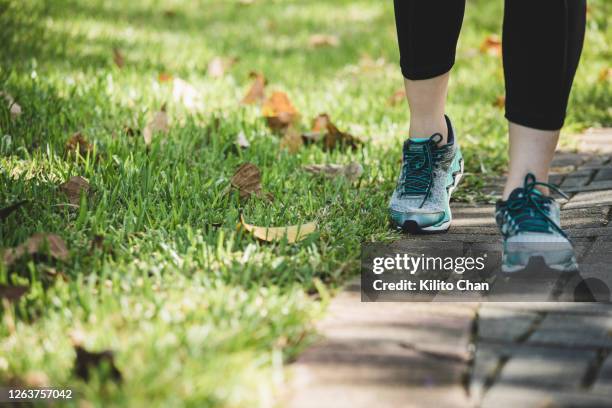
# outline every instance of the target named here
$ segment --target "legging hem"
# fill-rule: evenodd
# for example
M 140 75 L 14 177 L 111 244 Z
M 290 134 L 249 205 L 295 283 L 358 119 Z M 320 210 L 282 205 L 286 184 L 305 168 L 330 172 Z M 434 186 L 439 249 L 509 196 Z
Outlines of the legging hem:
M 412 66 L 408 67 L 406 64 L 400 64 L 402 74 L 406 79 L 411 80 L 421 80 L 430 79 L 444 74 L 450 71 L 454 64 L 454 60 L 443 64 L 425 67 L 416 67 Z
M 505 118 L 509 121 L 522 126 L 540 130 L 548 130 L 552 131 L 559 130 L 563 127 L 564 122 L 564 118 L 552 118 L 549 116 L 542 116 L 526 114 L 522 112 L 519 112 L 506 110 L 505 114 Z

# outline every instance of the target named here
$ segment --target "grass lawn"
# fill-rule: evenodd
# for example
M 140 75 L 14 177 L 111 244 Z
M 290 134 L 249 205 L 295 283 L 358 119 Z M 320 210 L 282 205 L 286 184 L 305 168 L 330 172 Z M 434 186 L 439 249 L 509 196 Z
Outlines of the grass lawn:
M 391 1 L 261 1 L 251 2 L 192 0 L 0 0 L 0 89 L 21 106 L 22 115 L 12 117 L 7 103 L 0 102 L 0 209 L 20 200 L 30 201 L 0 222 L 0 248 L 15 247 L 37 232 L 55 233 L 64 240 L 70 254 L 62 260 L 38 255 L 0 264 L 0 285 L 30 287 L 19 300 L 2 299 L 0 334 L 0 383 L 17 385 L 71 387 L 91 406 L 270 406 L 285 382 L 284 366 L 312 339 L 312 325 L 324 310 L 325 300 L 346 278 L 357 274 L 360 242 L 398 239 L 399 235 L 388 228 L 385 209 L 399 169 L 400 147 L 408 125 L 406 102 L 390 105 L 388 100 L 401 85 Z M 504 93 L 501 59 L 479 49 L 487 36 L 500 32 L 503 1 L 469 0 L 447 107 L 459 133 L 469 175 L 456 198 L 463 200 L 486 199 L 478 192 L 484 176 L 500 174 L 505 168 L 506 125 L 496 99 Z M 590 1 L 587 41 L 575 83 L 566 129 L 568 133 L 590 126 L 612 126 L 610 106 L 611 14 L 607 0 Z M 300 114 L 299 128 L 307 131 L 314 116 L 327 112 L 338 127 L 365 140 L 363 148 L 324 150 L 321 144 L 307 145 L 294 154 L 279 148 L 280 138 L 267 127 L 259 106 L 239 104 L 251 84 L 250 71 L 264 73 L 268 90 L 285 91 Z M 297 244 L 261 242 L 237 227 L 241 212 L 251 225 L 282 226 L 317 220 L 318 231 Z M 237 167 L 248 161 L 262 171 L 262 188 L 275 198 L 256 197 L 246 200 L 227 188 Z M 303 164 L 344 163 L 360 162 L 365 170 L 359 180 L 326 179 L 303 172 Z M 139 132 L 165 104 L 170 131 L 157 133 L 148 147 Z M 74 175 L 88 179 L 90 191 L 71 204 L 58 186 Z M 78 357 L 89 375 L 86 381 L 75 366 L 75 344 L 92 353 L 108 350 L 115 354 L 98 364 L 95 355 Z M 221 77 L 212 77 L 206 67 L 215 56 L 238 59 Z M 67 152 L 66 141 L 78 131 L 93 147 L 83 155 Z M 193 105 L 175 92 L 178 77 L 198 91 L 199 102 Z M 337 35 L 338 46 L 311 46 L 312 34 Z M 247 149 L 236 148 L 234 141 L 241 131 L 251 144 Z M 113 379 L 113 364 L 121 374 L 121 381 Z M 160 82 L 160 74 L 173 76 L 174 80 Z

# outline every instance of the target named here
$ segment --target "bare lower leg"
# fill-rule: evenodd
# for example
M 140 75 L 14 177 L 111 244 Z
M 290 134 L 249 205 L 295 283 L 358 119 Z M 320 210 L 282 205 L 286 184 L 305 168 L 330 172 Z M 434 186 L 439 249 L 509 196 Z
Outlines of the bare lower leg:
M 538 130 L 509 122 L 509 167 L 508 176 L 502 198 L 506 200 L 512 191 L 518 187 L 522 187 L 526 174 L 531 173 L 535 175 L 537 181 L 548 182 L 548 179 L 550 167 L 558 141 L 560 131 Z M 550 194 L 547 188 L 537 187 L 543 194 Z
M 444 117 L 448 83 L 449 77 L 449 72 L 433 78 L 422 80 L 411 80 L 405 79 L 405 88 L 410 111 L 410 121 L 409 138 L 421 138 L 428 137 L 435 133 L 440 133 L 443 137 L 441 144 L 445 144 L 448 136 L 447 125 Z

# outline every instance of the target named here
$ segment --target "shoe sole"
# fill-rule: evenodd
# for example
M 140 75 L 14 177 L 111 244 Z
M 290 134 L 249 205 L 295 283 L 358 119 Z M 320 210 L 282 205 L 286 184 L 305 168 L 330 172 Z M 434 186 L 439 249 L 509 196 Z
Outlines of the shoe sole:
M 399 230 L 406 233 L 415 234 L 432 234 L 445 232 L 449 230 L 452 220 L 452 213 L 450 210 L 450 200 L 452 195 L 459 183 L 464 173 L 464 162 L 462 156 L 459 160 L 459 170 L 453 173 L 452 172 L 453 182 L 448 188 L 448 200 L 447 205 L 449 205 L 449 213 L 448 219 L 439 225 L 434 225 L 425 227 L 421 227 L 415 220 L 405 220 L 401 226 L 396 225 L 392 219 L 391 223 Z
M 505 260 L 505 256 L 502 256 L 502 262 L 501 269 L 503 273 L 511 274 L 529 270 L 531 265 L 537 265 L 538 263 L 545 266 L 550 269 L 562 273 L 568 273 L 577 271 L 577 263 L 575 257 L 571 255 L 570 259 L 563 263 L 549 264 L 543 255 L 534 255 L 534 256 L 530 256 L 525 264 L 507 264 Z

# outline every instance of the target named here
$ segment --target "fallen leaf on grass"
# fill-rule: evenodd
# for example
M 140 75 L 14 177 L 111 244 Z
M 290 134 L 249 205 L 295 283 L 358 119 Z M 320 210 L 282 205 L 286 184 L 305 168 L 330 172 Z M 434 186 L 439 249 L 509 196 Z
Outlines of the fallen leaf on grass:
M 334 35 L 322 34 L 313 34 L 309 39 L 308 44 L 313 48 L 330 46 L 328 47 L 335 47 L 339 45 L 339 40 L 338 36 Z
M 174 78 L 173 83 L 173 96 L 174 100 L 179 102 L 189 109 L 193 109 L 203 106 L 203 101 L 200 92 L 192 85 L 186 81 L 179 78 Z
M 173 76 L 171 74 L 164 72 L 163 72 L 158 75 L 158 81 L 161 83 L 168 82 L 173 80 Z
M 75 346 L 76 357 L 74 369 L 76 375 L 86 381 L 90 378 L 90 369 L 96 369 L 106 364 L 106 366 L 112 379 L 119 381 L 121 380 L 121 373 L 115 365 L 114 354 L 111 350 L 105 350 L 97 352 L 91 352 L 87 350 L 80 345 Z
M 0 210 L 0 221 L 2 221 L 7 218 L 13 212 L 25 204 L 28 203 L 28 200 L 23 200 L 14 203 L 8 206 L 1 209 Z
M 72 176 L 69 180 L 60 185 L 60 190 L 66 194 L 70 203 L 76 205 L 80 205 L 80 198 L 82 190 L 86 195 L 89 190 L 89 184 L 87 180 L 82 177 L 78 176 Z
M 402 86 L 402 88 L 398 89 L 390 96 L 388 100 L 388 104 L 392 106 L 396 106 L 397 104 L 401 103 L 405 100 L 406 96 L 405 90 Z
M 313 120 L 312 129 L 313 132 L 319 132 L 324 131 L 323 142 L 325 150 L 332 150 L 339 146 L 346 146 L 355 149 L 358 145 L 362 144 L 362 141 L 350 134 L 339 130 L 331 121 L 329 115 L 324 113 L 319 115 Z
M 26 254 L 32 255 L 37 254 L 47 254 L 54 258 L 64 261 L 68 259 L 69 253 L 65 243 L 62 238 L 55 234 L 39 233 L 35 233 L 24 242 L 16 247 L 7 249 L 4 253 L 3 256 L 4 263 L 9 266 Z
M 358 162 L 353 162 L 347 165 L 331 164 L 316 164 L 303 166 L 304 170 L 313 174 L 319 174 L 329 178 L 346 177 L 349 181 L 353 181 L 359 178 L 359 177 L 363 172 L 363 167 Z
M 313 119 L 311 128 L 312 132 L 319 133 L 323 133 L 327 132 L 327 127 L 331 122 L 329 115 L 325 113 L 319 115 Z
M 245 104 L 254 104 L 262 101 L 265 95 L 264 91 L 266 83 L 266 80 L 263 74 L 255 72 L 251 72 L 249 77 L 253 78 L 253 82 L 249 90 L 240 103 Z
M 251 225 L 246 223 L 242 215 L 241 216 L 241 226 L 255 237 L 261 240 L 269 242 L 280 241 L 286 237 L 288 243 L 294 243 L 302 240 L 317 230 L 317 222 L 312 222 L 304 224 L 282 227 L 263 227 Z
M 165 104 L 161 108 L 161 110 L 155 113 L 152 118 L 147 124 L 143 131 L 143 137 L 145 144 L 148 146 L 152 143 L 153 137 L 156 133 L 161 133 L 166 134 L 169 128 L 168 123 L 168 116 L 167 116 Z
M 499 108 L 499 109 L 503 109 L 505 106 L 506 98 L 504 95 L 500 95 L 498 96 L 497 96 L 495 101 L 493 104 L 493 106 Z
M 262 107 L 262 114 L 266 119 L 269 127 L 274 130 L 285 130 L 298 119 L 299 114 L 290 101 L 287 95 L 283 92 L 275 91 L 264 103 Z
M 605 82 L 611 79 L 612 79 L 612 68 L 604 68 L 600 71 L 599 75 L 598 80 L 600 82 Z
M 23 286 L 12 286 L 0 285 L 0 298 L 6 299 L 9 301 L 15 301 L 22 297 L 22 296 L 29 291 L 29 287 Z
M 502 43 L 500 37 L 497 35 L 493 34 L 486 37 L 481 44 L 480 49 L 480 53 L 487 54 L 493 56 L 501 56 L 502 52 Z
M 300 150 L 304 143 L 302 136 L 299 132 L 292 127 L 289 127 L 282 138 L 280 142 L 280 149 L 286 149 L 288 152 L 293 154 L 298 152 Z
M 238 190 L 241 198 L 249 197 L 252 194 L 260 195 L 262 193 L 261 180 L 261 172 L 256 165 L 247 162 L 241 165 L 236 171 L 230 181 L 232 186 Z
M 2 91 L 1 93 L 0 91 L 0 96 L 3 96 L 8 106 L 11 117 L 13 120 L 20 116 L 22 113 L 22 109 L 20 105 L 14 100 L 13 96 L 8 93 Z
M 210 77 L 215 78 L 219 78 L 224 76 L 226 71 L 230 68 L 237 62 L 237 58 L 225 58 L 217 56 L 212 59 L 208 64 L 207 73 Z
M 79 152 L 80 155 L 85 157 L 89 153 L 93 151 L 93 147 L 86 139 L 81 132 L 76 132 L 66 141 L 65 148 L 66 152 Z
M 125 64 L 125 59 L 122 52 L 117 48 L 113 48 L 113 60 L 116 65 L 118 68 L 122 68 Z

